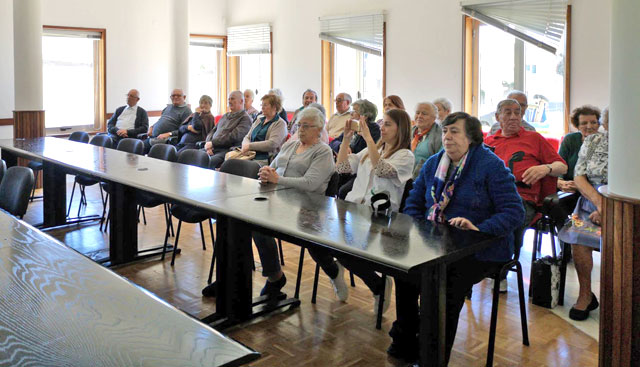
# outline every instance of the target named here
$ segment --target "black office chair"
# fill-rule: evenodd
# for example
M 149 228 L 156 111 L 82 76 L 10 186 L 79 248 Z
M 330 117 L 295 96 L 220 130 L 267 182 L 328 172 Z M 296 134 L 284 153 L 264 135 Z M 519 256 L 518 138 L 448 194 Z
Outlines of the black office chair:
M 35 183 L 33 171 L 27 167 L 14 166 L 7 169 L 0 184 L 0 208 L 5 210 L 11 214 L 22 219 L 27 209 L 31 190 Z
M 140 155 L 144 154 L 144 144 L 141 140 L 133 138 L 124 138 L 118 142 L 117 150 L 133 154 Z M 106 207 L 111 190 L 110 186 L 108 182 L 100 182 L 102 189 L 106 192 L 105 201 L 105 205 L 103 209 L 102 217 L 100 225 L 100 229 L 102 229 L 103 221 L 105 225 L 104 230 L 106 232 L 108 225 L 110 214 L 110 208 L 108 213 L 105 218 Z M 102 135 L 104 136 L 111 141 L 111 138 L 106 135 Z
M 91 186 L 97 184 L 99 181 L 84 175 L 76 175 L 74 181 L 68 209 L 66 216 L 69 217 L 76 186 L 77 183 L 80 193 L 80 203 L 79 203 L 77 216 L 79 216 L 82 207 L 87 205 L 85 190 L 87 186 Z M 112 148 L 112 141 L 107 135 L 95 135 L 89 142 L 89 144 L 106 148 Z M 101 186 L 99 186 L 100 190 L 101 198 L 103 205 L 103 211 L 104 213 L 105 200 Z M 80 132 L 85 134 L 88 136 L 85 132 Z
M 3 160 L 1 160 L 0 165 L 0 182 L 1 182 L 7 169 L 6 164 L 7 163 Z
M 78 142 L 85 143 L 89 143 L 89 136 L 87 132 L 83 131 L 75 131 L 69 136 L 68 140 Z M 35 177 L 35 182 L 37 182 L 39 174 L 43 169 L 43 163 L 39 161 L 30 161 L 27 166 L 34 171 Z M 42 196 L 35 197 L 35 193 L 36 185 L 34 185 L 32 190 L 30 199 L 33 203 L 34 198 L 41 198 Z
M 160 196 L 138 189 L 136 199 L 138 206 L 138 217 L 141 211 L 142 212 L 145 226 L 146 224 L 146 217 L 144 213 L 144 208 L 152 208 L 160 205 L 164 206 L 165 217 L 168 228 L 173 232 L 172 222 L 169 216 L 169 208 L 166 200 Z M 166 144 L 157 144 L 152 146 L 148 154 L 148 157 L 172 162 L 176 162 L 178 155 L 175 146 Z
M 206 250 L 203 227 L 202 222 L 207 220 L 209 224 L 212 241 L 212 245 L 215 249 L 215 239 L 211 219 L 212 215 L 210 212 L 187 205 L 181 204 L 172 204 L 170 210 L 170 215 L 177 218 L 179 220 L 177 228 L 171 263 L 172 267 L 175 262 L 175 257 L 177 252 L 181 226 L 182 222 L 193 223 L 199 223 L 202 241 L 203 250 Z M 195 166 L 202 168 L 208 169 L 209 161 L 209 157 L 207 153 L 200 150 L 188 149 L 183 151 L 178 155 L 177 162 L 180 163 Z M 167 227 L 161 260 L 164 260 L 169 234 L 169 229 Z
M 257 162 L 249 160 L 242 160 L 234 159 L 224 161 L 220 168 L 220 172 L 226 173 L 234 175 L 253 179 L 257 179 L 260 166 Z M 214 243 L 212 259 L 208 279 L 208 284 L 211 284 L 212 280 L 213 271 L 215 263 L 215 245 Z

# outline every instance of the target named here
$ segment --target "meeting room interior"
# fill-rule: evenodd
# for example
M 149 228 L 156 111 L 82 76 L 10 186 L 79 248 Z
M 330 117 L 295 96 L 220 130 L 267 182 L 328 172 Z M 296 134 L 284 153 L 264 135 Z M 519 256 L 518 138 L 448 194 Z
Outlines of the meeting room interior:
M 640 0 L 327 0 L 318 2 L 287 0 L 0 0 L 0 217 L 0 366 L 19 366 L 621 366 L 640 365 L 640 127 L 636 110 L 640 102 Z

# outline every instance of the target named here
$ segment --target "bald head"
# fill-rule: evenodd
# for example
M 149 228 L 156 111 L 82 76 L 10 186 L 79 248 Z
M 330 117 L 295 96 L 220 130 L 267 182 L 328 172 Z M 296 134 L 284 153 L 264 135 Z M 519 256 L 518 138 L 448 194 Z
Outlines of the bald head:
M 139 95 L 140 97 L 139 91 L 135 89 L 131 89 L 127 94 L 127 105 L 131 107 L 135 106 L 138 102 L 140 98 Z
M 234 91 L 229 94 L 228 101 L 228 105 L 231 112 L 236 112 L 240 111 L 244 109 L 244 94 L 240 91 Z

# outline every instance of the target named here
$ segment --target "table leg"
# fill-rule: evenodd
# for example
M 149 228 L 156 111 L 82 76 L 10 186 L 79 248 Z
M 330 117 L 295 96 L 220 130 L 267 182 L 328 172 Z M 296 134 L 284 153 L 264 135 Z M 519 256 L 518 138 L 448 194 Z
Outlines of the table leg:
M 446 264 L 437 264 L 425 270 L 421 276 L 420 329 L 419 341 L 420 349 L 420 366 L 446 366 L 445 349 L 446 321 Z
M 110 206 L 110 223 L 109 240 L 110 264 L 114 265 L 126 263 L 135 260 L 138 252 L 137 237 L 137 230 L 136 189 L 116 182 L 110 182 L 111 191 L 109 204 Z
M 43 228 L 53 227 L 66 224 L 66 173 L 64 169 L 44 160 L 43 165 Z
M 217 287 L 216 310 L 216 319 L 225 318 L 231 321 L 244 320 L 250 318 L 252 311 L 252 266 L 251 262 L 252 256 L 251 231 L 246 224 L 235 219 L 218 215 L 216 225 L 217 229 L 216 250 L 216 283 Z

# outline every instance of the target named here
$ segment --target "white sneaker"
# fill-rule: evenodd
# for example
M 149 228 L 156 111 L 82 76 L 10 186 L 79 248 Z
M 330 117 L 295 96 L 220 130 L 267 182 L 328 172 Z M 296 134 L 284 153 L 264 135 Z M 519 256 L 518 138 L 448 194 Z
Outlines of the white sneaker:
M 387 276 L 385 278 L 385 282 L 384 303 L 382 309 L 382 315 L 389 309 L 390 304 L 390 300 L 393 283 L 391 277 Z M 376 316 L 379 308 L 380 297 L 379 295 L 374 295 L 374 306 L 373 311 Z
M 506 293 L 508 290 L 508 282 L 506 278 L 500 281 L 499 292 L 502 293 Z
M 345 302 L 348 298 L 349 294 L 349 289 L 347 285 L 344 280 L 344 267 L 338 262 L 336 262 L 338 269 L 338 273 L 335 279 L 334 278 L 330 278 L 331 283 L 333 287 L 334 292 L 339 301 Z

